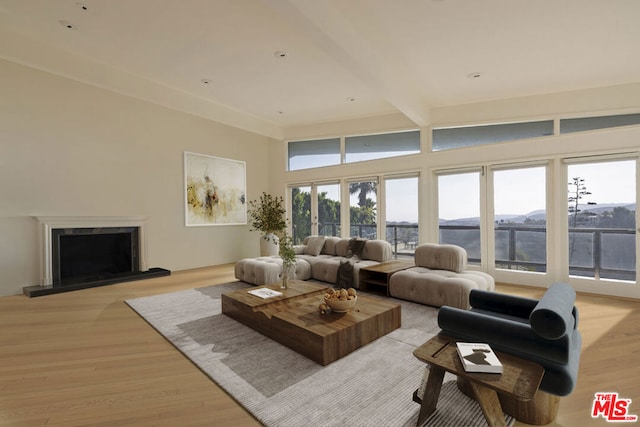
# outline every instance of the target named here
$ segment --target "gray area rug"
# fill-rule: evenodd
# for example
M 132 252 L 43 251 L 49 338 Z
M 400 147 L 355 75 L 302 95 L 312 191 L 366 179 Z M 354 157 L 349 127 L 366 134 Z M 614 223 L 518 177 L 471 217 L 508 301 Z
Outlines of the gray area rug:
M 324 367 L 221 314 L 221 293 L 250 286 L 242 282 L 231 283 L 129 300 L 125 302 L 213 380 L 230 394 L 263 424 L 276 427 L 323 426 L 415 426 L 420 406 L 411 400 L 413 391 L 421 385 L 426 366 L 412 355 L 413 350 L 437 333 L 437 308 L 397 300 L 402 306 L 402 327 L 335 362 Z M 427 421 L 426 426 L 485 426 L 486 422 L 477 403 L 457 390 L 454 377 L 447 373 L 441 393 L 437 410 Z M 513 424 L 513 420 L 507 416 L 507 424 Z

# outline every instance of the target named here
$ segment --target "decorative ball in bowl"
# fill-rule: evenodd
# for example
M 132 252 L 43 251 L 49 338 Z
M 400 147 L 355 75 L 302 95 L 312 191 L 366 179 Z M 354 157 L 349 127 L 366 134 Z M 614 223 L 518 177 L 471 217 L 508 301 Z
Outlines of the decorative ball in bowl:
M 357 300 L 356 290 L 352 288 L 346 289 L 338 289 L 328 288 L 324 295 L 324 299 L 327 306 L 334 312 L 342 313 L 347 312 L 355 307 Z

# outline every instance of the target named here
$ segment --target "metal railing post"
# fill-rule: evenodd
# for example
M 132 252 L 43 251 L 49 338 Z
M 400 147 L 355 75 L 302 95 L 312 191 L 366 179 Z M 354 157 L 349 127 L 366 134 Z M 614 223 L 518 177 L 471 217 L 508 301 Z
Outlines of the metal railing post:
M 602 238 L 602 234 L 600 230 L 596 230 L 594 233 L 594 240 L 593 244 L 594 244 L 593 256 L 594 278 L 598 279 L 600 278 L 602 257 L 601 252 L 602 248 L 602 244 L 601 240 Z

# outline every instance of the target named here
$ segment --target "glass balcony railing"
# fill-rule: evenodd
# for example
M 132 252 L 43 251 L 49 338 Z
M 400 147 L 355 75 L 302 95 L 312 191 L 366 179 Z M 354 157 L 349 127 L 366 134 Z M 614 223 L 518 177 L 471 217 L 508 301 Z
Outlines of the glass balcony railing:
M 636 280 L 635 229 L 617 228 L 569 228 L 569 274 L 575 276 L 632 281 Z M 546 227 L 515 226 L 500 226 L 495 228 L 495 248 L 496 268 L 540 272 L 546 272 Z M 480 233 L 479 226 L 450 226 L 440 226 L 440 242 L 460 245 L 467 250 L 470 263 L 480 263 Z
M 636 281 L 636 230 L 624 228 L 569 228 L 569 273 L 574 276 L 632 281 Z M 546 258 L 546 227 L 513 225 L 495 227 L 495 246 L 496 268 L 537 272 L 547 271 Z M 441 243 L 453 244 L 463 247 L 467 250 L 469 263 L 481 263 L 480 227 L 471 225 L 440 225 L 439 230 Z M 391 244 L 395 258 L 412 258 L 419 241 L 418 224 L 402 224 L 388 223 L 386 227 L 385 240 Z M 351 224 L 351 235 L 364 238 L 376 238 L 376 224 Z M 331 236 L 340 236 L 340 224 L 324 224 L 320 230 L 320 234 Z
M 394 256 L 397 258 L 413 258 L 416 246 L 418 245 L 419 239 L 419 233 L 418 224 L 386 224 L 386 240 L 392 245 Z
M 569 229 L 570 275 L 631 281 L 636 281 L 636 229 L 585 228 Z

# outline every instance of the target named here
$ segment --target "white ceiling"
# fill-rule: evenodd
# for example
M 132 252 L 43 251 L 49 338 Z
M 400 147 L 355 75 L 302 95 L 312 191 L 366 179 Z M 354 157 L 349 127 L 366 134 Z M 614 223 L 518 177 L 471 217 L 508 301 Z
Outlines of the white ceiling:
M 275 137 L 285 128 L 400 112 L 419 125 L 428 124 L 430 108 L 481 101 L 640 82 L 640 0 L 107 0 L 0 0 L 0 57 Z M 273 53 L 287 52 L 283 60 Z

